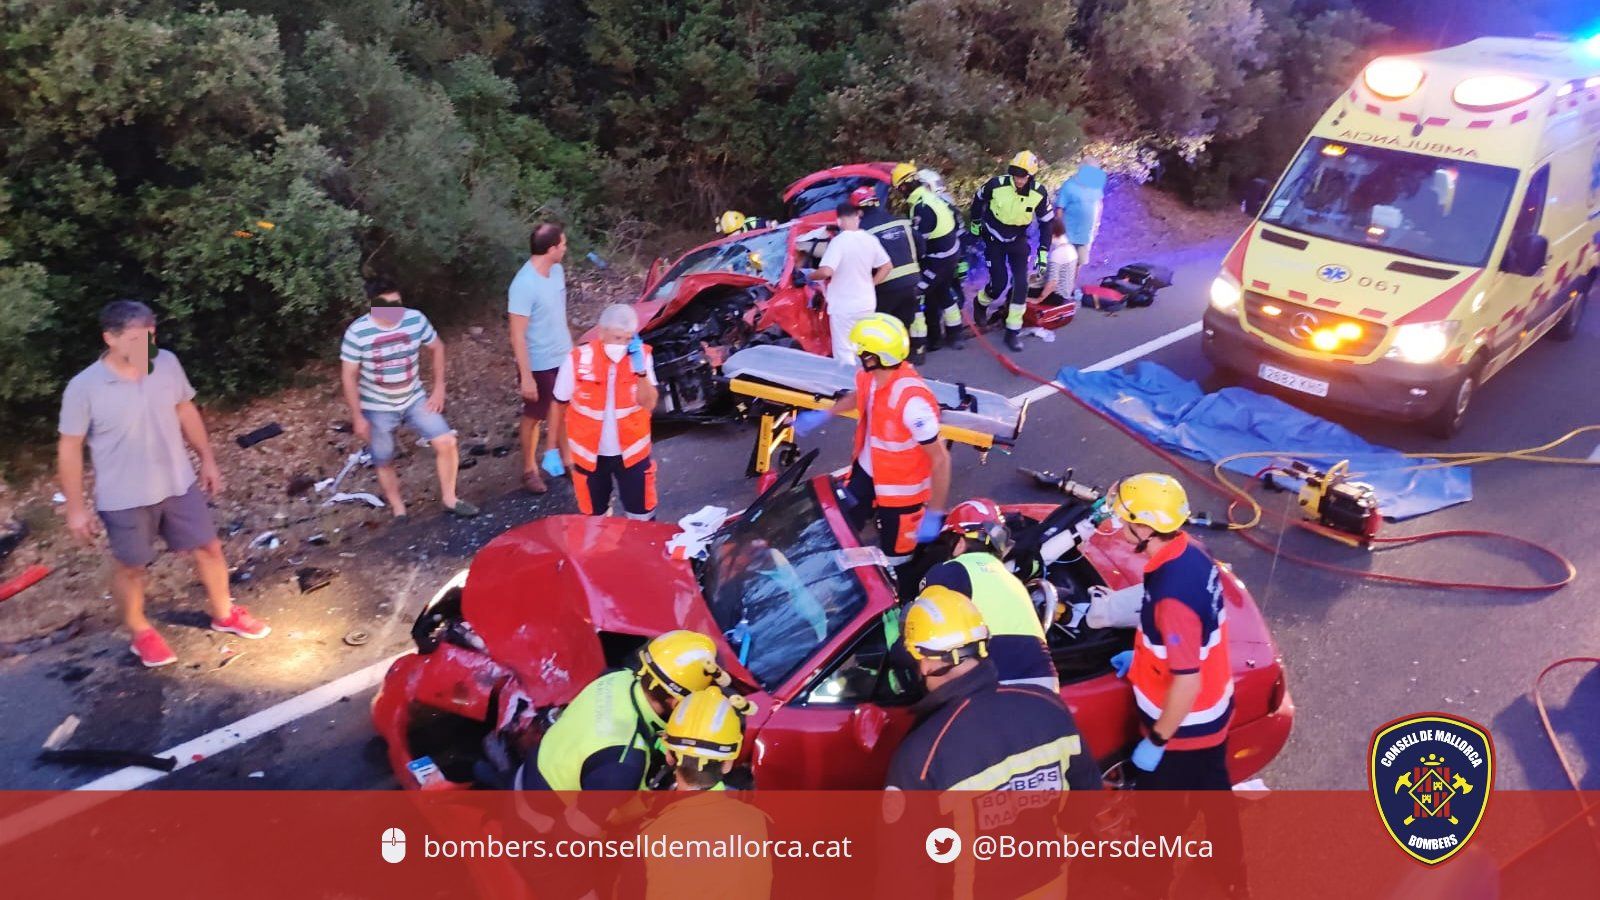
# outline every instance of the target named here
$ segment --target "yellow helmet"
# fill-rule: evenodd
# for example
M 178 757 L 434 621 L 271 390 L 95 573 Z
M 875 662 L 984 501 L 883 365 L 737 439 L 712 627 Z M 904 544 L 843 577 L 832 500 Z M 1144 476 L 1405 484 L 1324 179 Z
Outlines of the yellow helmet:
M 727 210 L 720 215 L 716 224 L 716 230 L 719 234 L 728 235 L 735 233 L 744 228 L 747 218 L 743 213 L 736 210 Z
M 871 313 L 853 325 L 848 338 L 858 352 L 875 355 L 882 365 L 892 367 L 904 362 L 910 354 L 910 337 L 905 325 L 898 319 L 886 313 Z
M 894 187 L 902 187 L 907 181 L 916 180 L 917 169 L 914 164 L 907 162 L 901 162 L 894 166 L 891 173 L 891 182 Z
M 1190 509 L 1184 488 L 1176 479 L 1169 475 L 1158 473 L 1142 473 L 1124 478 L 1111 490 L 1111 509 L 1123 521 L 1145 525 L 1162 534 L 1177 533 L 1190 518 Z
M 1032 151 L 1022 150 L 1012 157 L 1008 165 L 1022 170 L 1030 176 L 1035 175 L 1042 165 L 1041 161 Z
M 679 699 L 714 685 L 728 685 L 729 678 L 716 661 L 716 649 L 711 637 L 685 630 L 675 630 L 660 635 L 650 641 L 639 653 L 640 664 L 638 677 L 647 690 L 657 686 Z
M 691 694 L 677 705 L 666 724 L 663 739 L 664 746 L 678 756 L 713 762 L 733 760 L 739 756 L 744 735 L 744 718 L 754 713 L 756 706 L 740 695 L 725 695 L 720 688 L 710 687 Z
M 968 597 L 941 585 L 932 585 L 924 588 L 906 612 L 903 625 L 903 639 L 909 653 L 916 659 L 940 659 L 955 665 L 966 659 L 986 657 L 990 632 L 977 608 Z

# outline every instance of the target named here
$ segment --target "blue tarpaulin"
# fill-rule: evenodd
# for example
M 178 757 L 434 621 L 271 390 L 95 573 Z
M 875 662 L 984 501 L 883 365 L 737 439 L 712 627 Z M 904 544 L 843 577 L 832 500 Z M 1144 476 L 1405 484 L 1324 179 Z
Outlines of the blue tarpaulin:
M 1465 467 L 1419 470 L 1409 468 L 1430 460 L 1406 459 L 1400 452 L 1371 444 L 1341 426 L 1309 414 L 1281 400 L 1234 386 L 1210 394 L 1158 364 L 1144 361 L 1123 370 L 1087 372 L 1064 366 L 1057 377 L 1068 389 L 1094 407 L 1113 416 L 1163 448 L 1196 459 L 1214 462 L 1238 453 L 1270 451 L 1323 468 L 1346 458 L 1357 479 L 1375 487 L 1384 516 L 1398 521 L 1471 500 L 1470 471 Z M 1226 469 L 1252 475 L 1272 461 L 1264 457 L 1229 462 Z

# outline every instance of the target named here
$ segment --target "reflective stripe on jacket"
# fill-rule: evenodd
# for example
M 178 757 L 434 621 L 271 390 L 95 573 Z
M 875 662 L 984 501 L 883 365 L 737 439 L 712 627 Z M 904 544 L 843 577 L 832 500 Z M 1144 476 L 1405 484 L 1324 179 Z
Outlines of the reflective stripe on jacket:
M 1144 578 L 1145 598 L 1140 610 L 1140 624 L 1134 643 L 1134 656 L 1128 676 L 1140 714 L 1147 729 L 1159 718 L 1165 706 L 1174 675 L 1167 647 L 1156 619 L 1156 604 L 1173 599 L 1194 613 L 1200 623 L 1198 655 L 1201 686 L 1193 707 L 1171 737 L 1176 749 L 1197 749 L 1223 742 L 1231 718 L 1234 692 L 1221 574 L 1212 558 L 1182 534 L 1153 558 Z
M 651 448 L 651 410 L 639 405 L 636 388 L 643 377 L 634 373 L 626 356 L 620 363 L 612 363 L 599 341 L 590 341 L 575 347 L 571 352 L 574 374 L 574 387 L 566 419 L 568 445 L 577 464 L 591 472 L 596 468 L 607 398 L 614 395 L 616 426 L 623 464 L 630 467 L 649 455 Z M 647 344 L 644 350 L 647 366 L 653 365 L 652 349 Z
M 885 507 L 908 507 L 926 503 L 931 495 L 932 464 L 928 454 L 905 425 L 905 406 L 913 397 L 920 397 L 938 415 L 938 401 L 910 363 L 903 363 L 890 371 L 888 380 L 883 385 L 874 385 L 873 373 L 861 370 L 856 373 L 855 391 L 861 406 L 861 417 L 855 430 L 853 458 L 858 459 L 870 448 L 873 480 L 877 505 Z M 869 423 L 873 434 L 866 434 Z
M 537 750 L 537 770 L 549 790 L 574 791 L 584 789 L 584 772 L 599 766 L 621 763 L 632 753 L 639 762 L 638 787 L 644 789 L 649 770 L 648 760 L 654 752 L 655 737 L 665 727 L 649 705 L 632 670 L 617 670 L 602 675 L 583 689 L 544 735 Z
M 942 259 L 956 252 L 959 248 L 955 210 L 928 187 L 924 186 L 914 190 L 908 199 L 908 203 L 918 235 L 924 243 L 922 256 L 926 259 Z M 931 226 L 922 225 L 931 218 Z

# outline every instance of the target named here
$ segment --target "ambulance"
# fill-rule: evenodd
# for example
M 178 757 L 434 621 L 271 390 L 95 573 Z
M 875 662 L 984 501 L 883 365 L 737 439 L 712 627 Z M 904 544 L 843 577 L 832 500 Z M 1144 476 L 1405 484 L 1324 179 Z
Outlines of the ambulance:
M 1374 59 L 1324 115 L 1225 259 L 1203 320 L 1203 347 L 1210 362 L 1225 373 L 1253 377 L 1337 406 L 1420 422 L 1440 438 L 1457 432 L 1479 387 L 1545 334 L 1562 341 L 1575 336 L 1600 263 L 1600 41 L 1482 38 L 1449 49 Z

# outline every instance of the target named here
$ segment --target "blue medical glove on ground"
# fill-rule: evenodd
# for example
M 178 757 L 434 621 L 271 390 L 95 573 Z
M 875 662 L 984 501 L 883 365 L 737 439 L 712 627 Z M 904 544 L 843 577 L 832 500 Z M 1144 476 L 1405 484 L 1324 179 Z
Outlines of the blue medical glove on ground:
M 636 334 L 626 347 L 633 372 L 637 375 L 646 375 L 644 348 L 643 340 Z
M 918 526 L 915 536 L 916 543 L 921 544 L 930 543 L 937 539 L 945 523 L 946 511 L 931 509 L 926 510 Z
M 541 463 L 541 467 L 546 474 L 552 477 L 562 477 L 566 472 L 559 451 L 555 449 L 545 450 Z
M 1133 650 L 1119 652 L 1110 658 L 1110 663 L 1119 678 L 1125 678 L 1130 667 L 1133 657 Z
M 1154 772 L 1164 755 L 1165 748 L 1154 744 L 1146 737 L 1136 747 L 1131 757 L 1132 764 L 1140 770 L 1147 773 Z
M 834 416 L 830 410 L 805 410 L 797 413 L 792 427 L 797 438 L 805 438 L 814 433 L 826 424 Z

